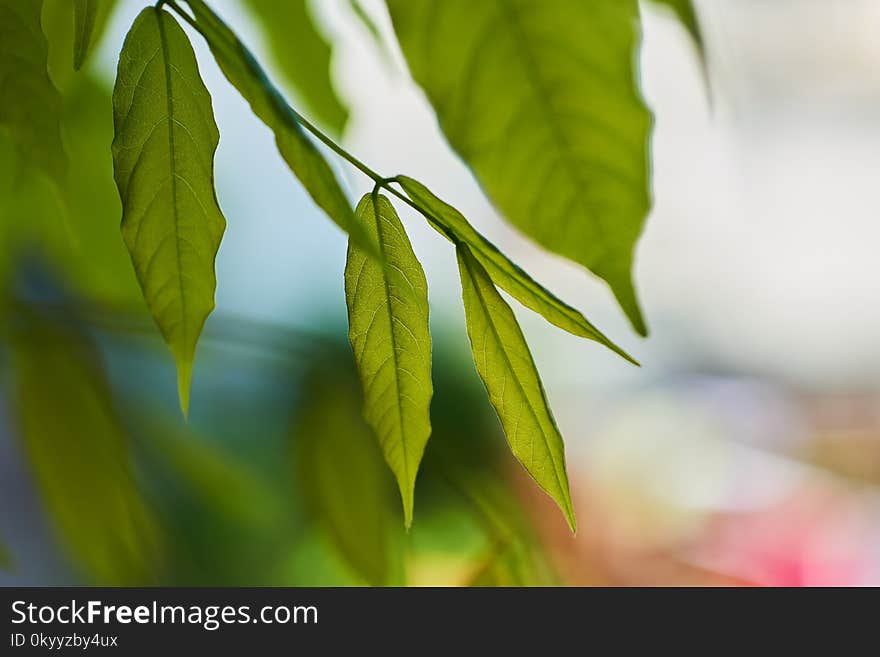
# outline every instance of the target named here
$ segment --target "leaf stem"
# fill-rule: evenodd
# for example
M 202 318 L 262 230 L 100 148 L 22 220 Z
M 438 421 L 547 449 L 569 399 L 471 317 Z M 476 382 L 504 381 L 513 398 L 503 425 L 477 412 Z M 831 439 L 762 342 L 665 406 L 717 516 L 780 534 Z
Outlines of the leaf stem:
M 337 155 L 375 182 L 376 187 L 380 187 L 396 197 L 430 220 L 430 211 L 422 207 L 411 199 L 405 194 L 392 187 L 391 183 L 397 181 L 397 177 L 384 177 L 350 153 L 308 120 L 294 108 L 288 105 L 291 112 L 299 123 L 319 141 Z M 172 9 L 206 40 L 210 42 L 209 38 L 194 19 L 173 0 L 159 0 L 157 8 L 164 4 Z

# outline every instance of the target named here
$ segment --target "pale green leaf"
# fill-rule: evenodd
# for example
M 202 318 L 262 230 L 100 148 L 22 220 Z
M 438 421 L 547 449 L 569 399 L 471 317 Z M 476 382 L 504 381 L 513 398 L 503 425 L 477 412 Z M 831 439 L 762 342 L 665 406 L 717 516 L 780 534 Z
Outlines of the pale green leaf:
M 74 69 L 79 70 L 84 62 L 89 50 L 91 43 L 92 34 L 95 26 L 98 10 L 98 0 L 74 0 L 75 35 L 74 48 Z
M 275 0 L 245 0 L 262 28 L 269 46 L 280 71 L 296 92 L 297 99 L 301 101 L 305 109 L 304 113 L 332 134 L 338 136 L 343 133 L 348 117 L 348 109 L 343 105 L 334 89 L 331 74 L 332 50 L 330 44 L 317 27 L 311 13 L 308 0 L 288 0 L 282 3 Z
M 469 164 L 489 197 L 507 219 L 546 248 L 582 264 L 608 282 L 635 329 L 642 335 L 647 332 L 637 301 L 631 273 L 635 245 L 650 207 L 648 143 L 652 120 L 637 85 L 639 18 L 637 0 L 486 0 L 388 0 L 391 17 L 412 74 L 425 91 L 453 148 Z
M 574 531 L 575 522 L 565 465 L 563 441 L 548 404 L 545 392 L 527 344 L 513 312 L 495 288 L 489 275 L 467 246 L 461 243 L 457 249 L 467 327 L 477 370 L 486 387 L 490 400 L 498 415 L 513 453 L 538 484 L 557 502 Z
M 66 177 L 67 163 L 62 144 L 59 124 L 62 112 L 62 98 L 47 74 L 48 46 L 41 27 L 42 0 L 0 0 L 0 128 L 6 128 L 25 162 L 33 162 L 59 184 L 63 184 Z
M 399 527 L 392 512 L 393 498 L 390 477 L 370 428 L 365 424 L 360 411 L 360 397 L 353 377 L 338 376 L 341 367 L 322 367 L 305 378 L 305 396 L 292 429 L 298 460 L 298 479 L 302 493 L 318 526 L 327 534 L 339 553 L 367 584 L 379 586 L 394 583 L 398 579 L 402 561 L 400 541 L 395 539 L 394 528 Z
M 269 79 L 252 54 L 222 20 L 202 0 L 186 0 L 194 15 L 194 25 L 204 37 L 225 76 L 247 101 L 256 115 L 273 131 L 280 154 L 315 202 L 333 221 L 362 245 L 369 247 L 370 243 L 354 216 L 351 206 L 330 166 L 300 125 L 300 118 Z
M 81 335 L 82 330 L 69 316 L 43 318 L 24 308 L 17 313 L 12 349 L 16 396 L 16 413 L 25 450 L 44 504 L 63 542 L 75 560 L 97 585 L 132 585 L 156 583 L 161 556 L 157 527 L 153 516 L 135 483 L 129 455 L 129 441 L 111 401 L 111 395 L 94 345 Z
M 197 342 L 206 318 L 214 308 L 215 259 L 226 224 L 214 191 L 213 158 L 219 139 L 209 94 L 202 81 L 190 42 L 171 14 L 151 6 L 140 13 L 127 36 L 121 52 L 113 96 L 115 136 L 113 142 L 114 174 L 123 207 L 122 230 L 144 297 L 177 362 L 179 395 L 184 414 L 188 411 L 191 373 Z
M 406 526 L 411 525 L 415 481 L 422 456 L 431 432 L 430 405 L 433 391 L 431 375 L 431 344 L 426 277 L 392 204 L 384 196 L 367 194 L 359 203 L 356 213 L 382 257 L 384 264 L 350 243 L 345 271 L 345 287 L 349 321 L 349 336 L 365 395 L 364 415 L 377 436 L 386 460 L 397 479 L 403 503 Z
M 510 294 L 526 307 L 542 315 L 547 321 L 575 335 L 591 339 L 603 344 L 629 361 L 637 364 L 635 360 L 603 334 L 579 312 L 562 301 L 538 283 L 483 236 L 454 208 L 437 197 L 418 181 L 399 175 L 396 179 L 411 199 L 427 212 L 426 217 L 433 227 L 456 242 L 464 242 L 487 271 L 495 284 Z

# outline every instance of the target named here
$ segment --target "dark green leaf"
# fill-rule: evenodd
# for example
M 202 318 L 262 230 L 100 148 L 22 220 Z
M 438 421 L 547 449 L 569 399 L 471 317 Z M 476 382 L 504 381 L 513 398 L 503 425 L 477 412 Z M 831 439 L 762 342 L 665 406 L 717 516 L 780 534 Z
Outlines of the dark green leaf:
M 59 124 L 62 110 L 61 96 L 48 76 L 47 69 L 48 46 L 40 24 L 42 0 L 0 0 L 0 127 L 6 128 L 25 161 L 32 162 L 60 184 L 64 183 L 67 166 L 61 139 Z
M 380 252 L 384 265 L 350 243 L 345 273 L 345 286 L 349 320 L 349 336 L 365 394 L 364 415 L 379 439 L 386 460 L 397 479 L 403 503 L 406 527 L 411 524 L 415 481 L 422 456 L 431 432 L 430 407 L 433 389 L 431 375 L 431 339 L 429 331 L 429 310 L 425 275 L 393 206 L 384 196 L 367 194 L 359 203 L 356 214 Z
M 342 135 L 348 118 L 348 110 L 341 102 L 333 87 L 331 72 L 331 46 L 315 24 L 309 8 L 309 0 L 288 0 L 282 3 L 275 0 L 245 0 L 261 25 L 280 71 L 297 92 L 297 96 L 304 106 L 306 115 L 314 118 L 315 122 L 335 136 Z
M 129 459 L 128 440 L 111 402 L 111 394 L 93 345 L 73 327 L 69 318 L 45 319 L 25 310 L 17 316 L 13 347 L 17 410 L 24 447 L 46 507 L 71 554 L 98 585 L 131 585 L 156 583 L 158 565 L 161 561 L 156 525 L 134 482 Z
M 206 318 L 213 309 L 216 284 L 214 262 L 226 224 L 214 192 L 213 159 L 219 138 L 209 94 L 202 81 L 191 45 L 183 30 L 169 13 L 151 6 L 139 14 L 126 38 L 121 54 L 113 96 L 115 135 L 113 143 L 114 173 L 123 207 L 122 229 L 145 299 L 176 360 L 180 401 L 185 414 L 188 410 L 191 373 L 197 342 Z
M 432 226 L 440 232 L 456 241 L 466 243 L 473 254 L 486 269 L 495 284 L 510 294 L 528 308 L 540 314 L 549 322 L 575 335 L 591 339 L 603 344 L 629 361 L 637 364 L 635 360 L 606 337 L 579 312 L 562 301 L 534 280 L 470 225 L 466 218 L 454 208 L 438 198 L 419 182 L 405 176 L 398 176 L 397 180 L 411 199 L 428 212 L 427 217 Z
M 412 74 L 425 91 L 453 148 L 472 168 L 491 200 L 513 224 L 545 247 L 582 264 L 608 282 L 635 329 L 642 335 L 646 330 L 630 275 L 635 246 L 650 206 L 648 148 L 651 119 L 637 85 L 639 18 L 637 0 L 496 0 L 476 3 L 468 0 L 388 0 L 391 17 Z
M 395 540 L 389 477 L 372 433 L 361 417 L 359 397 L 354 380 L 334 375 L 340 370 L 335 369 L 316 373 L 306 379 L 306 397 L 300 406 L 301 412 L 293 429 L 299 459 L 298 476 L 304 500 L 309 503 L 315 520 L 329 535 L 339 552 L 361 577 L 370 585 L 386 585 L 397 580 L 401 561 L 399 541 Z
M 563 441 L 547 401 L 545 392 L 527 344 L 513 312 L 495 288 L 489 275 L 467 246 L 462 244 L 457 248 L 467 326 L 477 370 L 486 387 L 492 404 L 498 415 L 513 453 L 539 485 L 557 502 L 574 531 L 575 522 L 565 465 Z
M 257 61 L 238 38 L 202 0 L 186 0 L 195 15 L 195 24 L 204 37 L 225 76 L 247 101 L 256 115 L 273 131 L 278 149 L 285 161 L 318 206 L 336 223 L 362 245 L 368 248 L 372 246 L 354 216 L 351 206 L 330 166 L 306 134 L 300 123 L 300 118 L 270 81 Z

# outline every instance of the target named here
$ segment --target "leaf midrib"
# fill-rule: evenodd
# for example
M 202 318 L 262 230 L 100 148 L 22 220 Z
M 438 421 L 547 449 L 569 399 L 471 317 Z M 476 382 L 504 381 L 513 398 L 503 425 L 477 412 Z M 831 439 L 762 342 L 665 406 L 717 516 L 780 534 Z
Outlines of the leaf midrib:
M 177 266 L 176 275 L 181 302 L 181 323 L 183 335 L 182 343 L 185 349 L 189 350 L 187 323 L 185 286 L 183 280 L 182 259 L 180 247 L 179 212 L 178 205 L 177 180 L 174 129 L 175 122 L 170 60 L 166 34 L 161 14 L 162 10 L 157 8 L 155 12 L 160 38 L 166 89 L 166 99 L 169 151 L 169 162 L 171 183 L 172 205 L 175 237 L 174 241 Z
M 388 317 L 391 341 L 393 364 L 393 372 L 398 412 L 396 413 L 400 434 L 403 469 L 403 477 L 407 484 L 408 490 L 412 485 L 409 475 L 410 469 L 403 419 L 403 397 L 401 396 L 400 379 L 398 370 L 399 364 L 397 346 L 396 328 L 391 307 L 392 303 L 391 291 L 389 285 L 388 277 L 383 268 L 382 277 L 386 300 L 386 310 Z M 379 252 L 384 262 L 388 262 L 379 207 L 375 196 L 371 196 L 374 218 L 376 223 Z M 366 259 L 371 257 L 365 254 Z

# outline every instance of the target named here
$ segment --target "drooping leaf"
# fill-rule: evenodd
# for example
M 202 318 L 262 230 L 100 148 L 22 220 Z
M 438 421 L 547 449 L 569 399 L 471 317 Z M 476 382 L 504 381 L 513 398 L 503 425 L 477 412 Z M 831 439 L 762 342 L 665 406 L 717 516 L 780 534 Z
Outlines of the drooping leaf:
M 403 503 L 406 526 L 411 525 L 415 481 L 422 456 L 431 432 L 430 405 L 433 391 L 431 375 L 431 344 L 426 277 L 392 204 L 384 196 L 367 194 L 359 203 L 356 214 L 383 257 L 384 265 L 353 244 L 349 248 L 345 272 L 345 287 L 349 321 L 349 336 L 365 394 L 364 415 L 377 436 L 386 460 L 397 479 Z
M 98 10 L 98 0 L 75 0 L 74 5 L 75 29 L 74 56 L 74 69 L 79 70 L 82 66 L 89 51 L 93 31 L 95 26 Z
M 48 45 L 41 28 L 42 0 L 0 0 L 0 127 L 7 130 L 25 161 L 32 162 L 60 184 L 64 184 L 67 162 L 62 144 L 59 125 L 62 109 L 62 98 L 47 74 Z
M 255 114 L 273 131 L 280 154 L 315 202 L 333 221 L 367 249 L 372 247 L 362 228 L 355 219 L 351 206 L 334 173 L 320 152 L 305 133 L 298 116 L 271 82 L 252 54 L 222 20 L 202 0 L 186 0 L 195 17 L 195 26 L 205 38 L 223 73 L 250 105 Z
M 513 454 L 535 480 L 558 504 L 574 531 L 575 522 L 565 465 L 563 441 L 548 404 L 545 392 L 527 344 L 513 312 L 495 288 L 489 275 L 467 246 L 461 243 L 457 249 L 467 327 L 477 370 L 486 387 L 490 400 L 500 419 Z
M 392 510 L 393 494 L 386 466 L 372 433 L 361 416 L 360 399 L 354 377 L 339 376 L 340 367 L 318 369 L 305 379 L 305 396 L 292 430 L 298 459 L 297 480 L 300 484 L 303 498 L 310 507 L 311 513 L 319 527 L 326 532 L 339 552 L 356 572 L 369 584 L 378 586 L 392 583 L 397 579 L 401 561 L 400 542 L 394 536 L 395 519 Z
M 391 17 L 412 74 L 425 91 L 453 148 L 471 166 L 486 193 L 507 219 L 546 248 L 582 264 L 608 282 L 635 329 L 642 335 L 647 332 L 633 287 L 631 271 L 634 248 L 650 206 L 648 148 L 651 119 L 637 85 L 637 52 L 639 44 L 638 0 L 496 0 L 476 3 L 468 0 L 388 0 Z
M 472 253 L 486 269 L 495 284 L 510 294 L 525 306 L 543 316 L 547 321 L 575 335 L 594 340 L 606 346 L 626 359 L 636 364 L 635 360 L 606 337 L 579 312 L 562 301 L 534 280 L 473 227 L 457 210 L 437 197 L 418 181 L 405 176 L 398 176 L 397 180 L 411 199 L 428 212 L 427 217 L 430 224 L 442 234 L 468 245 Z
M 675 15 L 691 36 L 701 55 L 704 55 L 704 42 L 696 11 L 693 4 L 692 0 L 653 0 L 653 2 L 659 5 L 668 7 Z
M 309 117 L 313 117 L 316 123 L 337 137 L 343 133 L 348 117 L 348 109 L 343 105 L 334 89 L 331 74 L 331 45 L 316 26 L 310 10 L 308 0 L 288 0 L 282 3 L 275 0 L 246 0 L 263 30 L 280 71 L 295 90 Z
M 212 162 L 219 138 L 209 94 L 202 81 L 190 42 L 171 14 L 151 6 L 138 15 L 122 46 L 113 97 L 115 136 L 113 142 L 114 174 L 123 207 L 122 230 L 144 297 L 177 362 L 179 398 L 185 415 L 188 411 L 191 374 L 197 342 L 206 318 L 214 308 L 215 277 L 214 262 L 226 223 L 215 196 Z
M 103 585 L 132 585 L 157 583 L 161 560 L 159 536 L 154 518 L 136 486 L 130 464 L 128 439 L 116 413 L 95 347 L 69 317 L 44 317 L 25 307 L 16 312 L 12 362 L 15 380 L 15 399 L 21 437 L 42 498 L 62 540 L 76 561 L 96 584 Z

